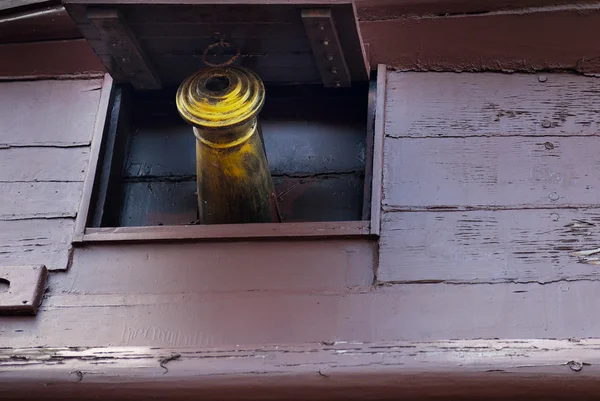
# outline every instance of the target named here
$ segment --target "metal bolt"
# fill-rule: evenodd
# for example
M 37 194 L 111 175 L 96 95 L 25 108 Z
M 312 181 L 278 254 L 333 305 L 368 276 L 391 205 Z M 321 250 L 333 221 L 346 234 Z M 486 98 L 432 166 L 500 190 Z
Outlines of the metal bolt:
M 331 73 L 334 75 L 337 75 L 338 73 L 337 67 L 336 69 L 335 67 L 331 69 Z
M 545 82 L 547 81 L 547 77 L 545 75 L 542 75 L 538 76 L 538 81 L 541 82 Z
M 329 54 L 327 56 L 326 54 L 326 59 L 329 61 L 333 61 L 334 58 L 333 55 Z
M 122 57 L 124 58 L 121 58 L 121 61 L 124 63 L 129 63 L 130 61 L 130 59 L 126 57 Z
M 341 83 L 338 81 L 336 81 L 332 84 L 334 84 L 334 86 L 339 88 L 340 86 L 341 88 Z
M 323 31 L 324 29 L 325 31 L 325 28 L 323 24 L 322 23 L 318 23 L 320 24 L 317 24 L 317 27 L 318 29 Z
M 327 39 L 323 40 L 323 44 L 324 46 L 328 46 L 329 45 L 329 41 L 330 40 Z
M 542 127 L 545 128 L 549 128 L 551 127 L 551 123 L 548 121 L 543 121 L 542 123 Z

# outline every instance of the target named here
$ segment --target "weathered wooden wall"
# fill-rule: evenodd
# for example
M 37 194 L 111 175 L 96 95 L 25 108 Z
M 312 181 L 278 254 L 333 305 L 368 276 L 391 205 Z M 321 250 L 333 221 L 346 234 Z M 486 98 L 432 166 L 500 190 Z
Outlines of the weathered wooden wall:
M 51 270 L 66 269 L 71 248 L 71 236 L 82 190 L 84 175 L 89 160 L 89 148 L 103 80 L 95 80 L 8 82 L 0 83 L 0 264 L 6 265 L 33 264 L 44 264 Z
M 598 86 L 597 79 L 571 75 L 431 74 L 389 72 L 385 114 L 383 217 L 379 256 L 374 243 L 368 240 L 237 241 L 196 243 L 87 245 L 75 250 L 70 271 L 51 275 L 49 291 L 37 318 L 1 319 L 0 337 L 6 346 L 29 347 L 44 344 L 65 345 L 212 346 L 245 343 L 281 343 L 345 341 L 437 340 L 452 338 L 564 338 L 597 336 L 600 326 L 593 317 L 598 290 L 595 255 L 579 256 L 573 252 L 598 248 L 596 228 L 600 219 L 594 195 L 600 184 L 596 179 L 599 101 L 592 95 Z M 92 126 L 80 137 L 70 137 L 77 147 L 46 149 L 53 152 L 73 150 L 72 166 L 80 166 Z M 56 219 L 7 221 L 2 224 L 29 224 L 37 230 L 59 221 L 70 231 L 73 217 L 62 217 L 64 205 Z M 17 162 L 3 164 L 21 180 L 31 170 L 16 168 Z M 77 181 L 71 170 L 62 177 L 50 176 L 50 166 L 38 177 Z M 31 130 L 19 140 L 36 145 L 40 140 Z M 52 204 L 70 197 L 55 197 Z M 11 253 L 22 261 L 25 254 Z M 18 244 L 11 235 L 4 240 Z M 377 283 L 372 285 L 377 264 Z M 78 92 L 90 96 L 98 91 Z M 96 98 L 81 103 L 96 103 Z

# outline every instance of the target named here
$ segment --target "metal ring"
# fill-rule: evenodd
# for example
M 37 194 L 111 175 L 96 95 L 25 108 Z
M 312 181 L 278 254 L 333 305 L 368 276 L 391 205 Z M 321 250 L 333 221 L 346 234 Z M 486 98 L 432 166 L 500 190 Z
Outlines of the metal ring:
M 209 51 L 215 47 L 219 47 L 224 48 L 232 47 L 234 46 L 230 43 L 222 40 L 212 44 L 207 47 L 204 51 L 202 56 L 202 60 L 207 66 L 214 67 L 223 67 L 232 65 L 240 56 L 240 51 L 239 47 L 236 47 L 236 54 L 231 57 L 230 59 L 225 62 L 218 64 L 211 63 L 206 60 Z

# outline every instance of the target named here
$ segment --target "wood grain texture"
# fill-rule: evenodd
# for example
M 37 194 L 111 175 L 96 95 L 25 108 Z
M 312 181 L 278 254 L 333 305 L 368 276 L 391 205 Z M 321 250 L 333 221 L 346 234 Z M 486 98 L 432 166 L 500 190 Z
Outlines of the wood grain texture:
M 0 10 L 9 10 L 9 9 L 22 7 L 34 5 L 45 5 L 49 4 L 51 0 L 4 0 L 0 5 Z
M 44 79 L 60 77 L 65 78 L 97 78 L 103 75 L 106 70 L 87 42 L 83 39 L 55 41 L 6 44 L 0 45 L 0 58 L 3 62 L 0 66 L 0 80 L 33 79 Z
M 98 32 L 100 38 L 108 47 L 111 55 L 119 67 L 120 72 L 124 73 L 128 80 L 133 84 L 136 89 L 159 89 L 161 85 L 160 81 L 152 65 L 148 60 L 143 50 L 139 45 L 137 40 L 122 16 L 116 9 L 90 9 L 86 15 Z
M 600 95 L 600 80 L 569 74 L 487 74 L 422 73 L 388 73 L 386 136 L 394 137 L 438 137 L 512 135 L 534 136 L 563 135 L 597 135 L 600 131 Z
M 32 347 L 48 344 L 55 346 L 95 346 L 109 344 L 113 346 L 178 347 L 204 347 L 251 344 L 289 344 L 343 341 L 375 342 L 404 340 L 417 341 L 431 341 L 448 339 L 515 338 L 590 338 L 600 330 L 600 323 L 589 313 L 600 308 L 600 301 L 596 295 L 600 289 L 599 281 L 560 282 L 545 284 L 428 284 L 396 285 L 382 288 L 360 287 L 346 290 L 292 291 L 176 292 L 183 281 L 190 282 L 187 273 L 165 283 L 171 291 L 162 290 L 162 294 L 77 294 L 77 285 L 68 293 L 53 293 L 56 283 L 65 275 L 50 275 L 50 289 L 36 320 L 24 318 L 1 319 L 0 342 L 3 347 Z M 118 274 L 122 288 L 140 279 L 139 275 L 124 277 Z M 102 266 L 108 276 L 125 265 L 115 266 L 105 262 Z
M 365 237 L 370 233 L 368 221 L 339 221 L 333 222 L 326 221 L 322 222 L 270 223 L 192 225 L 151 226 L 135 227 L 97 228 L 87 228 L 83 237 L 83 242 L 117 242 L 140 241 L 167 241 L 191 239 L 231 239 L 274 238 L 347 237 Z M 177 215 L 177 219 L 181 220 L 181 216 Z M 184 215 L 184 219 L 192 216 Z
M 78 399 L 87 394 L 118 400 L 143 400 L 154 397 L 185 400 L 195 397 L 214 400 L 357 400 L 372 399 L 385 400 L 404 399 L 437 400 L 450 397 L 463 400 L 504 400 L 507 396 L 515 399 L 554 400 L 586 399 L 597 391 L 598 366 L 600 347 L 598 339 L 578 340 L 458 340 L 423 342 L 399 341 L 380 343 L 346 342 L 342 341 L 325 344 L 304 343 L 296 345 L 220 347 L 216 348 L 144 347 L 60 347 L 10 348 L 0 350 L 0 366 L 4 370 L 0 380 L 0 395 L 6 400 L 39 399 Z
M 74 22 L 66 11 L 63 6 L 59 5 L 49 6 L 9 14 L 0 17 L 0 43 L 10 43 L 80 38 L 81 34 Z
M 83 181 L 85 170 L 88 163 L 89 151 L 88 147 L 59 148 L 29 147 L 20 148 L 0 148 L 0 182 L 16 182 L 21 181 L 25 182 L 48 181 L 62 182 L 71 181 Z
M 364 42 L 369 44 L 371 67 L 380 62 L 400 70 L 429 71 L 500 71 L 505 72 L 562 69 L 591 74 L 600 73 L 600 60 L 597 47 L 593 41 L 577 39 L 593 37 L 600 22 L 600 7 L 596 4 L 525 9 L 519 9 L 478 14 L 403 16 L 395 19 L 361 22 L 360 28 Z M 558 29 L 548 30 L 549 25 Z
M 11 146 L 15 147 L 34 146 L 67 147 L 89 145 L 92 135 L 94 121 L 100 96 L 101 80 L 92 79 L 90 80 L 51 81 L 10 82 L 0 82 L 0 119 L 2 126 L 0 133 L 0 146 Z
M 378 274 L 379 281 L 410 282 L 550 282 L 559 280 L 598 279 L 598 267 L 593 257 L 588 259 L 575 256 L 574 252 L 595 249 L 598 245 L 600 209 L 556 209 L 492 211 L 387 213 L 383 215 Z
M 511 137 L 411 139 L 386 138 L 384 175 L 385 183 L 383 204 L 385 208 L 397 210 L 425 210 L 430 207 L 533 207 L 558 207 L 569 205 L 597 203 L 597 194 L 600 189 L 600 162 L 596 149 L 600 148 L 600 136 L 586 137 Z M 389 109 L 389 119 L 397 118 Z
M 519 10 L 525 10 L 529 8 L 563 6 L 574 6 L 574 3 L 580 4 L 594 4 L 595 0 L 579 0 L 575 2 L 571 0 L 487 0 L 483 1 L 471 0 L 355 0 L 358 15 L 361 21 L 371 21 L 397 19 L 409 16 L 417 16 L 432 15 L 441 17 L 446 16 L 474 14 L 485 14 L 496 11 Z
M 70 218 L 63 219 L 39 219 L 12 221 L 0 221 L 0 265 L 44 265 L 51 271 L 66 269 L 71 248 L 71 238 L 74 227 L 74 220 Z
M 371 209 L 371 232 L 375 235 L 380 235 L 382 195 L 383 187 L 384 151 L 384 139 L 386 119 L 386 102 L 388 87 L 386 65 L 379 65 L 377 72 L 377 86 L 374 135 L 373 148 L 373 171 L 372 186 Z
M 79 206 L 79 202 L 83 186 L 83 182 L 0 182 L 0 220 L 16 220 L 38 218 L 54 218 L 75 217 Z
M 68 274 L 57 278 L 53 285 L 55 292 L 69 291 L 73 287 L 78 292 L 94 294 L 154 294 L 245 291 L 290 290 L 295 291 L 339 289 L 370 285 L 373 279 L 372 266 L 376 243 L 368 240 L 299 240 L 292 242 L 276 241 L 241 241 L 226 242 L 166 243 L 159 245 L 153 244 L 132 244 L 125 246 L 116 244 L 98 245 L 88 245 L 74 250 L 73 262 Z
M 77 242 L 82 240 L 89 216 L 92 199 L 92 194 L 94 189 L 104 134 L 104 130 L 107 120 L 107 116 L 110 102 L 113 91 L 113 80 L 109 74 L 105 74 L 104 78 L 101 82 L 101 88 L 97 105 L 97 112 L 93 115 L 94 120 L 93 125 L 88 128 L 92 129 L 92 140 L 91 140 L 89 161 L 84 182 L 82 187 L 81 198 L 78 207 L 77 218 L 75 224 L 75 231 L 73 237 L 73 242 Z

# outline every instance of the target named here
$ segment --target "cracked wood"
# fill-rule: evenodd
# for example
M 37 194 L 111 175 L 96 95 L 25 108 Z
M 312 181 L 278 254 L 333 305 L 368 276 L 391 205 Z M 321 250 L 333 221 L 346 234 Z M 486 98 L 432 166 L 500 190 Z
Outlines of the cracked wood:
M 145 399 L 164 395 L 170 399 L 189 399 L 190 395 L 210 399 L 349 399 L 363 399 L 377 394 L 380 399 L 405 398 L 427 400 L 444 398 L 451 394 L 461 399 L 470 400 L 486 399 L 495 400 L 505 399 L 507 394 L 515 397 L 535 395 L 541 399 L 579 399 L 595 389 L 599 370 L 600 348 L 598 340 L 516 340 L 464 340 L 421 342 L 402 341 L 369 343 L 338 341 L 279 346 L 199 348 L 164 347 L 158 348 L 134 347 L 64 347 L 8 348 L 0 350 L 0 366 L 4 371 L 0 379 L 0 394 L 5 399 L 18 399 L 24 395 L 34 398 L 51 397 L 57 394 L 64 398 L 78 398 L 91 392 L 100 397 L 116 399 Z M 20 378 L 24 375 L 34 380 L 23 383 Z M 120 387 L 117 395 L 112 388 L 116 383 Z
M 334 288 L 312 291 L 283 285 L 277 290 L 175 292 L 187 277 L 180 275 L 165 283 L 171 292 L 139 294 L 122 292 L 110 294 L 108 289 L 96 294 L 77 293 L 80 282 L 85 279 L 82 275 L 70 292 L 60 292 L 56 285 L 66 275 L 50 275 L 49 291 L 35 321 L 25 318 L 3 319 L 0 328 L 0 346 L 5 347 L 32 347 L 48 344 L 55 346 L 95 346 L 109 344 L 113 346 L 176 347 L 208 347 L 232 344 L 288 344 L 308 342 L 352 341 L 381 342 L 398 340 L 423 341 L 457 338 L 473 340 L 484 338 L 590 338 L 600 331 L 600 324 L 589 312 L 600 308 L 600 299 L 594 295 L 600 291 L 600 280 L 559 281 L 542 285 L 537 283 L 463 284 L 414 284 L 354 287 L 347 289 Z
M 385 132 L 388 137 L 437 137 L 506 136 L 510 135 L 529 136 L 553 136 L 598 135 L 600 131 L 600 79 L 567 74 L 473 74 L 433 73 L 426 74 L 414 73 L 389 73 L 386 100 L 387 115 Z
M 572 252 L 597 248 L 600 244 L 600 209 L 578 210 L 551 209 L 539 210 L 524 210 L 451 212 L 389 212 L 384 214 L 377 276 L 379 281 L 410 282 L 431 282 L 444 281 L 469 283 L 478 282 L 530 281 L 545 282 L 566 279 L 600 279 L 597 266 L 584 263 Z
M 43 264 L 50 270 L 62 270 L 67 268 L 71 244 L 71 239 L 74 228 L 74 220 L 70 218 L 63 219 L 38 219 L 15 221 L 0 221 L 0 265 L 12 265 Z
M 89 145 L 91 140 L 95 118 L 99 102 L 102 80 L 92 79 L 90 80 L 11 82 L 0 82 L 0 119 L 2 126 L 0 133 L 0 145 L 33 146 Z
M 597 199 L 596 195 L 600 189 L 600 161 L 596 149 L 600 148 L 600 137 L 541 137 L 535 138 L 507 137 L 425 138 L 398 139 L 386 137 L 384 176 L 384 205 L 394 208 L 406 209 L 410 207 L 447 206 L 467 206 L 477 208 L 504 206 L 517 208 L 525 205 L 533 207 L 559 207 L 563 205 L 594 204 Z M 398 118 L 394 115 L 388 119 Z

